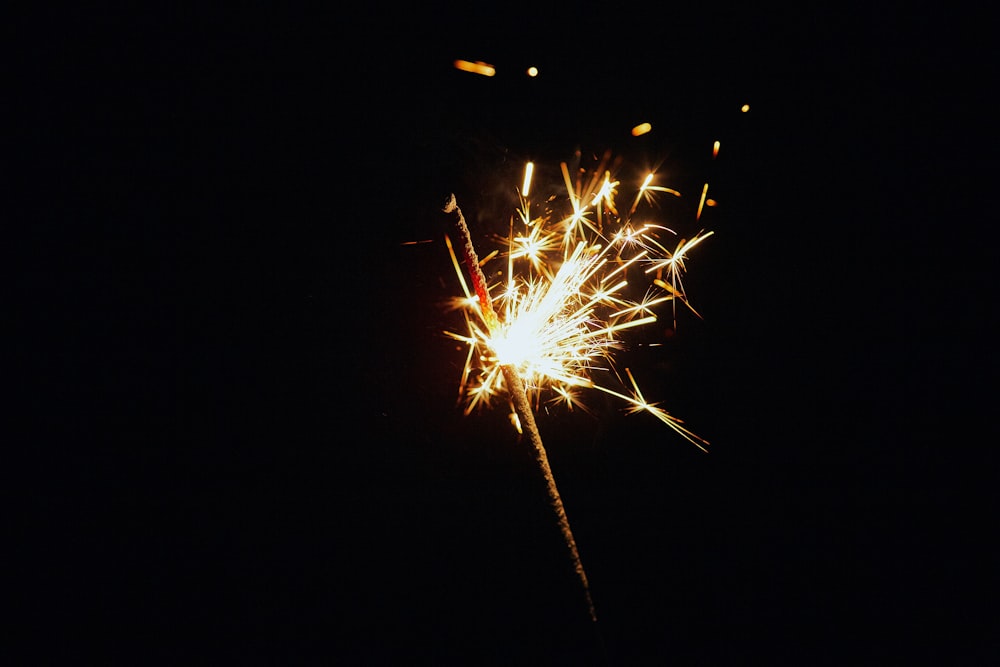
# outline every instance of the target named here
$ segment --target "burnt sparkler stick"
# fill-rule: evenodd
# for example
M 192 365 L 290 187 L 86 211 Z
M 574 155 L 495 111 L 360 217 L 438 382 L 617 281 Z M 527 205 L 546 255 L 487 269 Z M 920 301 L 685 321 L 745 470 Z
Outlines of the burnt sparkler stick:
M 453 193 L 443 209 L 445 213 L 456 213 L 456 230 L 462 242 L 462 255 L 465 263 L 487 325 L 491 331 L 495 331 L 499 322 L 492 305 L 485 276 L 482 271 L 477 254 L 471 240 L 471 236 L 463 214 L 457 203 Z
M 591 596 L 588 581 L 560 494 L 556 484 L 540 434 L 521 379 L 514 368 L 508 365 L 503 370 L 516 411 L 533 445 L 536 459 L 544 475 L 550 500 L 565 542 L 569 550 L 575 571 L 582 585 L 591 620 L 597 622 L 596 611 Z
M 544 475 L 551 504 L 555 512 L 562 535 L 569 550 L 575 571 L 582 585 L 591 620 L 597 622 L 596 612 L 590 592 L 588 581 L 558 488 L 556 484 L 523 382 L 515 367 L 505 363 L 501 369 L 517 415 L 533 446 L 535 457 Z M 500 323 L 492 305 L 487 283 L 478 259 L 467 224 L 454 196 L 451 195 L 443 210 L 447 213 L 456 213 L 456 230 L 461 241 L 462 258 L 465 264 L 485 322 L 491 333 L 496 332 Z

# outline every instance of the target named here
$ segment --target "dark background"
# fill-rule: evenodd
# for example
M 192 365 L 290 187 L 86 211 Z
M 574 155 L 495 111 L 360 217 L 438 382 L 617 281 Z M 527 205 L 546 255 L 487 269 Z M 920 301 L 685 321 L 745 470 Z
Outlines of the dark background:
M 997 659 L 993 377 L 993 250 L 987 241 L 992 209 L 977 183 L 994 161 L 975 122 L 985 116 L 991 73 L 978 17 L 947 13 L 677 8 L 642 11 L 562 8 L 279 10 L 259 5 L 245 10 L 54 11 L 7 21 L 13 79 L 6 147 L 8 200 L 19 301 L 8 318 L 16 376 L 10 409 L 8 561 L 11 664 L 715 664 L 984 664 Z M 592 625 L 529 447 L 510 431 L 503 409 L 465 417 L 455 403 L 464 352 L 440 333 L 460 325 L 440 305 L 460 291 L 442 239 L 450 224 L 439 208 L 454 191 L 484 255 L 489 233 L 505 226 L 525 159 L 544 165 L 610 149 L 638 168 L 653 163 L 683 194 L 673 226 L 716 233 L 692 255 L 687 288 L 704 320 L 684 315 L 662 346 L 629 351 L 647 393 L 713 444 L 705 455 L 657 422 L 600 403 L 597 416 L 556 411 L 539 415 L 539 427 L 583 558 L 600 621 Z M 455 58 L 488 61 L 498 69 L 490 80 L 453 69 Z M 719 204 L 696 223 L 692 214 L 705 181 Z M 637 139 L 627 132 L 643 120 L 655 131 Z

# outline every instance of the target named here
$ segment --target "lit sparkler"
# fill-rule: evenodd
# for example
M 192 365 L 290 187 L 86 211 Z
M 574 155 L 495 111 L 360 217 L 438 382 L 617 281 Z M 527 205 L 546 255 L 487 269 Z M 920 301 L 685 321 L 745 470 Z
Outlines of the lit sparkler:
M 688 253 L 713 233 L 703 231 L 668 248 L 664 236 L 676 234 L 667 227 L 649 222 L 637 224 L 632 221 L 642 202 L 652 204 L 657 194 L 681 195 L 675 190 L 654 184 L 655 174 L 648 174 L 625 213 L 620 212 L 617 200 L 619 183 L 605 167 L 608 155 L 598 170 L 574 182 L 565 163 L 561 167 L 567 190 L 566 210 L 560 211 L 547 200 L 537 216 L 528 198 L 534 165 L 528 162 L 521 191 L 521 207 L 511 221 L 506 253 L 506 281 L 489 285 L 481 267 L 500 253 L 493 253 L 480 262 L 461 211 L 452 195 L 443 210 L 456 215 L 456 229 L 461 242 L 459 259 L 448 235 L 445 239 L 465 296 L 456 302 L 465 316 L 466 333 L 445 333 L 469 346 L 461 381 L 461 399 L 466 402 L 466 413 L 490 404 L 497 396 L 507 395 L 512 407 L 512 419 L 519 432 L 528 434 L 547 483 L 549 496 L 584 591 L 592 621 L 597 619 L 585 572 L 534 418 L 533 408 L 547 392 L 551 401 L 584 407 L 577 395 L 581 389 L 595 389 L 624 401 L 630 414 L 648 412 L 704 451 L 708 443 L 682 425 L 681 421 L 644 397 L 629 368 L 624 368 L 627 384 L 615 364 L 614 352 L 623 347 L 622 332 L 657 321 L 656 309 L 672 301 L 675 326 L 677 301 L 692 309 L 681 282 Z M 628 289 L 630 273 L 651 283 L 642 297 L 633 298 Z M 705 184 L 698 209 L 699 219 L 708 188 Z M 466 266 L 472 289 L 467 285 L 461 264 Z

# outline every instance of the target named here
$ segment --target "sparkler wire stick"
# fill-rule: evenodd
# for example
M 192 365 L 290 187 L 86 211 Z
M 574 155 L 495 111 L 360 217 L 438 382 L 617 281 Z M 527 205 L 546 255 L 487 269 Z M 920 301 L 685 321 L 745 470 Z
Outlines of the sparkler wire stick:
M 556 514 L 561 532 L 569 550 L 575 571 L 582 585 L 591 620 L 596 622 L 597 618 L 587 578 L 559 491 L 557 487 L 523 382 L 515 367 L 505 363 L 501 369 L 517 414 L 533 445 L 535 457 L 544 475 L 551 504 Z M 444 208 L 444 213 L 456 213 L 456 229 L 461 240 L 462 254 L 485 321 L 491 332 L 499 327 L 499 319 L 493 309 L 485 276 L 482 271 L 465 219 L 452 193 Z

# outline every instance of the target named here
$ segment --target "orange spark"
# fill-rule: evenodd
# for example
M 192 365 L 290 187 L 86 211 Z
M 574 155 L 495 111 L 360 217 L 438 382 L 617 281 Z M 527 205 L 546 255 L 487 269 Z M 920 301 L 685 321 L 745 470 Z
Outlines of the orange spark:
M 481 61 L 472 62 L 465 60 L 458 59 L 454 61 L 454 67 L 459 70 L 478 74 L 485 76 L 490 77 L 495 75 L 496 71 L 494 67 Z
M 650 132 L 652 128 L 651 124 L 647 122 L 644 122 L 633 127 L 631 131 L 632 136 L 640 136 Z

